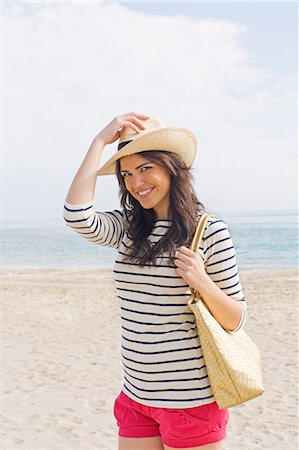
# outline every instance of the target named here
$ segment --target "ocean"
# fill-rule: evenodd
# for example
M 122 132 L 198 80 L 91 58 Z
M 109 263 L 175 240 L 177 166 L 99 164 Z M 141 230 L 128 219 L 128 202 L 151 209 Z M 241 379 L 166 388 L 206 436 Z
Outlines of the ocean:
M 8 266 L 32 268 L 111 268 L 117 253 L 114 249 L 94 245 L 75 233 L 71 228 L 67 227 L 63 219 L 59 220 L 7 221 L 2 224 L 1 242 L 2 246 L 2 266 Z M 237 263 L 239 268 L 263 269 L 280 268 L 298 268 L 298 216 L 296 211 L 255 212 L 225 213 L 220 216 L 228 224 L 237 254 Z

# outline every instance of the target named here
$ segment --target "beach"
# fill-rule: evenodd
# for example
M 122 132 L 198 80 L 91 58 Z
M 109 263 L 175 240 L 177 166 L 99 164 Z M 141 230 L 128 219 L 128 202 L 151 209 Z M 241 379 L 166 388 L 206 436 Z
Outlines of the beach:
M 2 449 L 7 450 L 23 449 L 64 450 L 117 450 L 117 427 L 113 412 L 114 401 L 121 389 L 123 380 L 120 349 L 120 313 L 111 269 L 32 269 L 7 267 L 2 270 L 1 286 L 2 290 L 2 396 L 3 406 Z M 293 269 L 250 270 L 242 269 L 240 275 L 248 307 L 248 319 L 244 329 L 260 349 L 262 358 L 265 392 L 262 396 L 246 403 L 230 409 L 230 418 L 223 450 L 257 450 L 263 449 L 296 450 L 298 446 L 297 394 L 298 390 L 298 282 L 297 271 Z

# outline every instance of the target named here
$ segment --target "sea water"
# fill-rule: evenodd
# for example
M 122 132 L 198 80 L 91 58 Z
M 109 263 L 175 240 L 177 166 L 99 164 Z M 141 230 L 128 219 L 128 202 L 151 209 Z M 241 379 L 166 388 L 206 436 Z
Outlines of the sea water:
M 111 268 L 117 255 L 116 250 L 93 244 L 80 236 L 66 224 L 63 219 L 59 221 L 52 220 L 16 221 L 5 222 L 2 226 L 2 266 L 8 266 L 35 268 Z M 228 225 L 237 254 L 237 263 L 240 268 L 297 268 L 298 262 L 298 241 L 297 212 L 293 211 L 255 212 L 225 213 L 220 216 Z

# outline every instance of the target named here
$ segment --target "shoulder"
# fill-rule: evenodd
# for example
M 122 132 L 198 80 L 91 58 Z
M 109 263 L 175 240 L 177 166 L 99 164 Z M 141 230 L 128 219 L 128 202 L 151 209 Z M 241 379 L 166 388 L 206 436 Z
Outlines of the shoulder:
M 228 226 L 227 224 L 221 217 L 213 215 L 209 215 L 208 221 L 207 222 L 206 229 L 215 229 L 224 228 L 222 227 L 228 228 Z
M 217 239 L 221 237 L 228 237 L 230 234 L 228 225 L 221 217 L 213 215 L 210 215 L 207 221 L 203 236 L 203 240 L 213 240 Z

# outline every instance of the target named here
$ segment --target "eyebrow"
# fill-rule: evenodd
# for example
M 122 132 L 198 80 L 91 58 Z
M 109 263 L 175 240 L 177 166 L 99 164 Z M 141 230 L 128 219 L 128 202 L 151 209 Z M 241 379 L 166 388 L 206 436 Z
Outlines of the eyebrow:
M 136 167 L 135 170 L 136 170 L 148 164 L 150 164 L 150 162 L 146 162 L 148 163 L 144 163 Z M 123 169 L 119 171 L 122 173 L 123 172 L 130 172 L 127 170 Z

